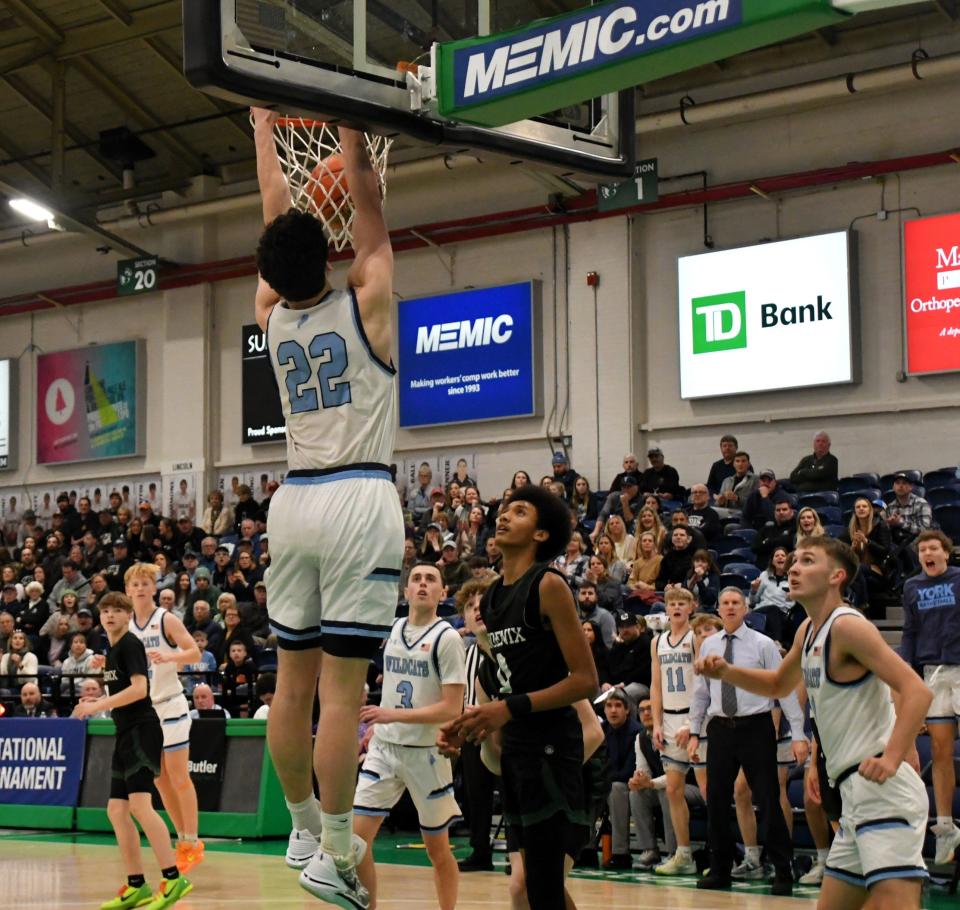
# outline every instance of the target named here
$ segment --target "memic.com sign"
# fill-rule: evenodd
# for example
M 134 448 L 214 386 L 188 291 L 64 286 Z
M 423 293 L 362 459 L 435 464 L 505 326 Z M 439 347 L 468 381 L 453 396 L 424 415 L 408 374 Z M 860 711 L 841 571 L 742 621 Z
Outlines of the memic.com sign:
M 681 397 L 687 399 L 851 382 L 855 380 L 852 333 L 851 233 L 839 232 L 681 258 L 678 263 Z

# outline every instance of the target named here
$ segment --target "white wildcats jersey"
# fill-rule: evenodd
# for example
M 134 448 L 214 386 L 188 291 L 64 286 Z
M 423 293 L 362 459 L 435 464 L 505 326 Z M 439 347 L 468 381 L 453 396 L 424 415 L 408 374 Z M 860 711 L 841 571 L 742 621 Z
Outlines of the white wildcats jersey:
M 350 464 L 368 463 L 389 464 L 393 455 L 397 424 L 397 406 L 393 367 L 381 362 L 372 352 L 363 329 L 355 293 L 350 289 L 332 291 L 311 309 L 292 310 L 283 301 L 273 308 L 267 325 L 267 343 L 280 394 L 287 430 L 287 455 L 290 469 L 327 469 Z
M 675 646 L 670 644 L 670 632 L 669 627 L 658 636 L 656 653 L 659 667 L 662 704 L 664 710 L 671 712 L 689 710 L 692 700 L 694 677 L 694 634 L 692 630 L 688 630 Z
M 167 610 L 157 607 L 143 627 L 139 626 L 135 613 L 131 617 L 129 631 L 141 640 L 146 651 L 158 650 L 164 653 L 172 653 L 180 649 L 168 640 L 164 627 Z M 148 674 L 151 701 L 155 704 L 182 693 L 183 689 L 178 673 L 178 668 L 175 662 L 156 664 L 150 662 Z
M 408 709 L 425 707 L 441 701 L 443 684 L 466 684 L 465 650 L 460 636 L 447 621 L 439 619 L 422 631 L 412 626 L 408 628 L 408 620 L 403 618 L 395 621 L 385 648 L 381 706 L 387 708 Z M 376 725 L 375 736 L 389 743 L 413 746 L 431 746 L 435 744 L 440 725 L 392 723 Z M 411 638 L 411 632 L 418 632 L 415 638 Z
M 812 624 L 808 627 L 802 652 L 801 663 L 812 715 L 816 723 L 825 756 L 829 778 L 833 781 L 845 770 L 860 763 L 863 759 L 883 752 L 892 732 L 896 720 L 889 687 L 869 671 L 856 682 L 838 683 L 828 677 L 828 663 L 831 627 L 838 617 L 846 615 L 857 616 L 861 621 L 868 622 L 856 609 L 841 606 L 833 611 L 815 636 Z

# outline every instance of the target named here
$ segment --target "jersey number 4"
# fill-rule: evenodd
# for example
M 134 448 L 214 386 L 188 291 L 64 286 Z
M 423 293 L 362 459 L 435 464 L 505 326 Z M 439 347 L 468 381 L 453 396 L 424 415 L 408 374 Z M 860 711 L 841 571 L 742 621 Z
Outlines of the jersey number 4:
M 317 411 L 321 400 L 324 408 L 340 407 L 351 402 L 351 390 L 349 381 L 335 382 L 347 370 L 348 360 L 345 340 L 337 333 L 318 334 L 311 340 L 307 351 L 296 341 L 288 340 L 281 343 L 276 350 L 280 366 L 290 366 L 285 375 L 285 383 L 292 414 Z M 306 387 L 312 380 L 315 366 L 319 385 L 319 396 L 316 388 Z

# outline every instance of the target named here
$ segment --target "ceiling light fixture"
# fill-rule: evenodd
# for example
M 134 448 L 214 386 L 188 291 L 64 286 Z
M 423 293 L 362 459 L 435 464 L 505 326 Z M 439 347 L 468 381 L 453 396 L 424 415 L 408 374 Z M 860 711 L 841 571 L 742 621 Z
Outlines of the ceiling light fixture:
M 10 207 L 25 217 L 33 221 L 49 221 L 54 220 L 55 215 L 52 211 L 41 205 L 25 197 L 19 197 L 8 200 Z

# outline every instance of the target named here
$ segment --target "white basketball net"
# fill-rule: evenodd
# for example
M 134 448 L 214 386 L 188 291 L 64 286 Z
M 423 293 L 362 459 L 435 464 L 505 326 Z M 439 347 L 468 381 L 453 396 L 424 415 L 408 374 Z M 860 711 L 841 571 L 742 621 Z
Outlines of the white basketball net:
M 294 206 L 317 217 L 325 226 L 331 246 L 339 252 L 351 243 L 355 210 L 342 166 L 342 150 L 337 130 L 323 122 L 296 118 L 280 118 L 274 129 L 280 152 L 280 159 L 289 185 Z M 380 187 L 381 199 L 386 196 L 386 170 L 392 139 L 364 133 L 366 147 Z

